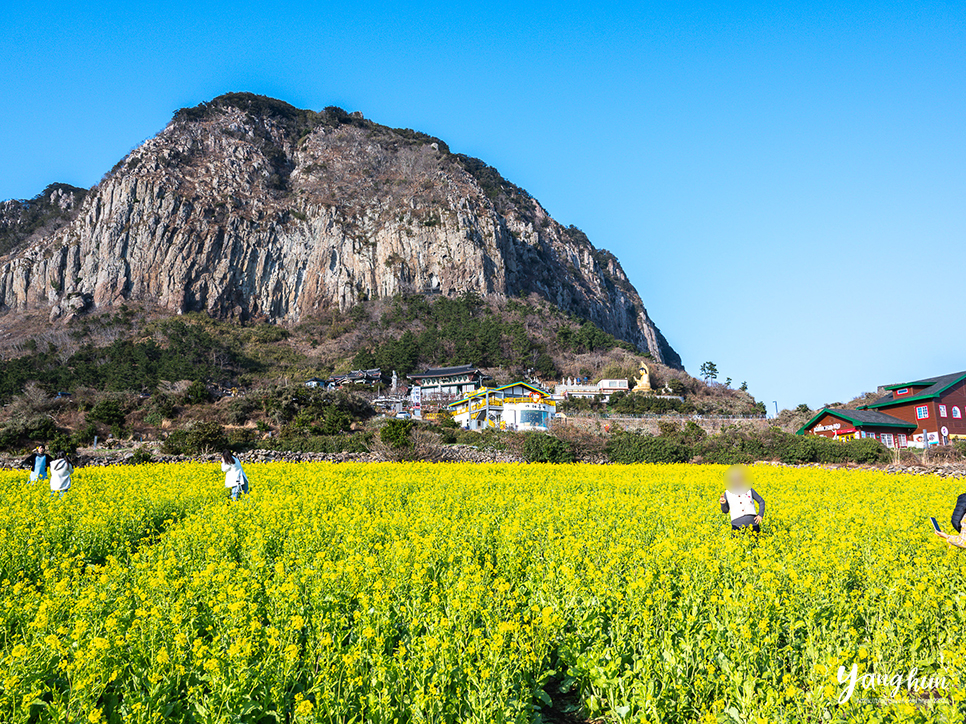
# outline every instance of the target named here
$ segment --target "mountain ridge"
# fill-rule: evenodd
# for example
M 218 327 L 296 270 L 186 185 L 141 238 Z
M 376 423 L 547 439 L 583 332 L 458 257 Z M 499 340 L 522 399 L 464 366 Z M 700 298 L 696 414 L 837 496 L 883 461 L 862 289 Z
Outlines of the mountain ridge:
M 49 308 L 49 320 L 69 321 L 85 311 L 135 303 L 173 313 L 203 311 L 217 318 L 293 323 L 334 308 L 343 311 L 364 300 L 412 293 L 453 296 L 470 291 L 505 299 L 535 293 L 567 313 L 587 320 L 669 366 L 681 368 L 680 358 L 648 315 L 642 300 L 612 253 L 596 248 L 579 229 L 558 224 L 531 195 L 476 158 L 453 153 L 442 140 L 410 129 L 392 129 L 332 106 L 316 113 L 261 96 L 238 92 L 176 112 L 168 126 L 120 160 L 98 185 L 83 194 L 55 189 L 47 203 L 57 217 L 27 234 L 14 214 L 21 201 L 0 204 L 0 234 L 6 228 L 14 241 L 0 252 L 0 313 Z

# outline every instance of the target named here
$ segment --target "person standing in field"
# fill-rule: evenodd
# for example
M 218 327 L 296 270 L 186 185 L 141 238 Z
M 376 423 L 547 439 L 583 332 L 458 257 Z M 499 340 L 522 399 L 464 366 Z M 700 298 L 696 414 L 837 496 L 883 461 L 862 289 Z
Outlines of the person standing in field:
M 958 534 L 953 536 L 938 530 L 935 531 L 936 535 L 945 539 L 949 545 L 953 545 L 962 548 L 966 548 L 966 535 L 963 534 L 962 527 L 964 520 L 966 520 L 966 492 L 959 495 L 953 512 L 951 518 L 951 524 Z
M 759 532 L 765 509 L 765 501 L 750 485 L 745 469 L 740 466 L 733 466 L 725 472 L 726 491 L 718 498 L 722 513 L 730 513 L 732 529 L 736 531 L 743 530 L 751 527 L 754 532 Z M 756 512 L 756 503 L 758 507 Z
M 249 493 L 249 484 L 239 459 L 235 456 L 231 450 L 224 450 L 222 457 L 221 470 L 226 473 L 225 482 L 225 487 L 231 489 L 231 500 L 237 500 L 243 494 Z
M 50 466 L 51 473 L 50 482 L 51 496 L 58 495 L 61 499 L 71 486 L 74 467 L 70 460 L 69 455 L 63 452 L 58 452 Z
M 29 480 L 33 482 L 46 479 L 48 475 L 51 459 L 43 445 L 39 445 L 34 452 L 23 461 L 21 467 L 31 469 Z

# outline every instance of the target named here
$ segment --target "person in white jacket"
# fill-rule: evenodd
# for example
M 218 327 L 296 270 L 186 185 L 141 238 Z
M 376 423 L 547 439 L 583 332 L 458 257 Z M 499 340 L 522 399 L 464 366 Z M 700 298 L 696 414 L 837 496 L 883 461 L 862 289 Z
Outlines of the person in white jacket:
M 750 527 L 755 533 L 759 532 L 765 511 L 765 501 L 751 486 L 748 480 L 747 472 L 743 466 L 738 465 L 730 467 L 724 477 L 729 488 L 719 497 L 719 502 L 722 512 L 730 514 L 733 531 L 745 530 Z
M 244 472 L 239 459 L 229 450 L 224 450 L 222 457 L 221 470 L 226 473 L 225 482 L 225 487 L 231 489 L 231 496 L 232 500 L 237 500 L 241 495 L 249 493 L 249 486 L 247 477 Z
M 63 497 L 65 493 L 69 490 L 72 480 L 71 478 L 74 468 L 67 454 L 59 451 L 54 457 L 55 458 L 50 465 L 50 482 L 51 496 L 56 495 Z

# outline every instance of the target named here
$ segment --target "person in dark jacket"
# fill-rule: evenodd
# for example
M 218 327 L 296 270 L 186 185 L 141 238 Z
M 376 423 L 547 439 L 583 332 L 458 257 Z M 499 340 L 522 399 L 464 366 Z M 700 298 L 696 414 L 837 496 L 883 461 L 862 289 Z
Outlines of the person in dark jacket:
M 738 531 L 751 527 L 754 532 L 760 532 L 760 527 L 765 511 L 765 501 L 750 485 L 747 474 L 744 468 L 740 466 L 733 466 L 725 474 L 727 489 L 719 498 L 722 513 L 730 514 L 733 531 Z
M 35 482 L 39 480 L 45 480 L 48 476 L 48 471 L 52 461 L 51 456 L 47 454 L 44 446 L 40 444 L 35 451 L 22 462 L 21 467 L 26 468 L 30 470 L 30 482 Z
M 948 544 L 962 548 L 966 548 L 966 535 L 963 534 L 962 528 L 964 520 L 966 520 L 966 492 L 958 496 L 954 510 L 951 517 L 951 525 L 957 531 L 957 535 L 953 536 L 941 531 L 935 531 L 937 535 L 945 539 Z

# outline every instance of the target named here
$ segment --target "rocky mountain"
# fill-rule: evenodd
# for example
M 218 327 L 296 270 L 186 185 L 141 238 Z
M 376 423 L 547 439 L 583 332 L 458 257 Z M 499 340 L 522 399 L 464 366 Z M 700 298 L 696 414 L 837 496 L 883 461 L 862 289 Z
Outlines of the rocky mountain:
M 80 204 L 87 194 L 87 190 L 64 184 L 50 184 L 40 195 L 28 200 L 10 200 L 0 203 L 0 255 L 34 241 L 39 241 L 51 234 L 73 219 Z
M 176 113 L 166 129 L 127 155 L 89 192 L 62 185 L 52 186 L 34 200 L 6 202 L 0 209 L 0 312 L 43 309 L 56 324 L 86 311 L 133 303 L 168 313 L 204 311 L 215 317 L 294 323 L 334 307 L 344 311 L 361 300 L 402 294 L 453 295 L 468 291 L 501 297 L 535 294 L 677 368 L 681 360 L 651 320 L 637 292 L 612 254 L 594 247 L 580 230 L 557 223 L 531 196 L 479 160 L 451 152 L 443 141 L 408 129 L 391 129 L 332 106 L 318 113 L 252 94 L 229 94 Z

